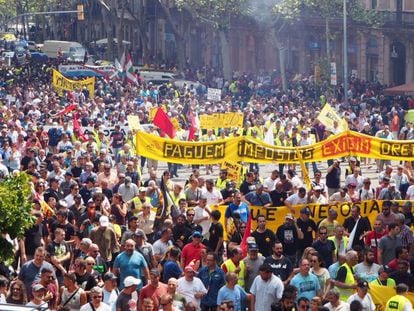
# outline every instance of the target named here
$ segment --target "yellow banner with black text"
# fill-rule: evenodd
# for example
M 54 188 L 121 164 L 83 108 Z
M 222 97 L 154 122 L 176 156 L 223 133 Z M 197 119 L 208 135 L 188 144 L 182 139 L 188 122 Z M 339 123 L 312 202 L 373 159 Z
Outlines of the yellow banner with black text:
M 297 205 L 293 207 L 293 211 L 286 206 L 265 208 L 260 206 L 249 206 L 252 217 L 252 228 L 255 229 L 257 225 L 257 219 L 258 215 L 264 215 L 266 222 L 266 227 L 272 231 L 276 231 L 278 227 L 284 223 L 286 214 L 294 212 L 294 216 L 298 219 L 301 208 L 308 207 L 312 213 L 310 217 L 317 224 L 323 219 L 327 218 L 329 209 L 331 208 L 337 211 L 338 215 L 336 220 L 342 225 L 347 217 L 351 216 L 351 208 L 355 206 L 359 206 L 362 217 L 368 217 L 372 225 L 380 212 L 381 212 L 383 200 L 370 200 L 368 201 L 364 201 L 357 203 L 347 203 L 349 202 L 326 204 L 313 204 Z M 225 219 L 224 217 L 227 206 L 225 205 L 220 206 L 212 207 L 212 209 L 218 209 L 221 213 L 222 216 L 220 220 L 225 228 Z M 405 201 L 401 200 L 402 201 L 397 201 L 402 208 Z
M 186 164 L 219 164 L 226 160 L 233 162 L 272 163 L 283 163 L 314 162 L 348 156 L 359 156 L 377 159 L 411 161 L 414 156 L 414 141 L 390 140 L 369 136 L 348 130 L 315 144 L 299 147 L 285 147 L 268 145 L 258 140 L 246 136 L 223 139 L 211 142 L 187 142 L 160 137 L 140 131 L 137 132 L 137 154 L 153 159 L 175 163 Z
M 83 80 L 73 80 L 69 79 L 62 75 L 59 71 L 55 70 L 53 70 L 52 84 L 60 96 L 64 95 L 63 94 L 63 91 L 67 91 L 70 92 L 76 89 L 82 90 L 85 86 L 89 93 L 89 97 L 94 97 L 95 81 L 95 77 L 91 77 Z

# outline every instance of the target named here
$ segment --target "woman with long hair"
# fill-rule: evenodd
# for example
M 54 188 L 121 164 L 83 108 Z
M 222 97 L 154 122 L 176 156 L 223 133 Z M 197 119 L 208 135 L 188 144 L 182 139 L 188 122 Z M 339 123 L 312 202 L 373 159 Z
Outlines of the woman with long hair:
M 316 254 L 311 257 L 311 268 L 310 272 L 315 275 L 318 279 L 320 284 L 320 286 L 322 293 L 322 297 L 326 297 L 325 296 L 327 292 L 330 288 L 330 276 L 329 272 L 324 266 L 324 262 L 322 257 L 320 254 Z
M 18 279 L 12 281 L 10 286 L 8 296 L 7 294 L 6 302 L 11 304 L 24 305 L 28 302 L 27 293 L 26 289 L 23 283 L 23 282 Z

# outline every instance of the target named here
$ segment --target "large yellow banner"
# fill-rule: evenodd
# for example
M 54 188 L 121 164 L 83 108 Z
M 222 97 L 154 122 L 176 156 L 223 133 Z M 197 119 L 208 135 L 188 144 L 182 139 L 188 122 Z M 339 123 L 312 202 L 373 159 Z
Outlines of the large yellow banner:
M 387 140 L 362 134 L 348 130 L 315 144 L 301 147 L 285 147 L 268 145 L 259 140 L 248 137 L 236 137 L 209 142 L 187 142 L 163 138 L 140 131 L 137 134 L 137 153 L 152 159 L 184 164 L 219 164 L 226 160 L 234 162 L 242 161 L 256 163 L 297 163 L 301 160 L 305 162 L 312 162 L 349 156 L 358 156 L 379 159 L 412 161 L 414 154 L 414 140 L 409 141 Z
M 63 76 L 59 71 L 55 70 L 53 70 L 53 78 L 52 82 L 54 87 L 60 96 L 62 95 L 64 90 L 69 91 L 69 92 L 74 90 L 78 88 L 78 89 L 82 90 L 83 87 L 86 87 L 88 91 L 91 98 L 94 97 L 95 83 L 95 77 L 91 77 L 86 79 L 77 81 L 78 80 L 71 80 Z
M 199 116 L 200 120 L 200 129 L 215 129 L 220 128 L 239 127 L 243 127 L 243 123 L 244 115 L 243 113 L 229 112 L 227 113 L 217 113 L 210 115 L 204 114 Z
M 375 285 L 369 284 L 370 288 L 369 291 L 373 299 L 374 303 L 376 306 L 376 311 L 381 311 L 385 310 L 386 304 L 387 301 L 392 297 L 396 295 L 396 292 L 394 288 L 390 287 Z M 411 301 L 411 302 L 414 306 L 414 293 L 410 292 L 405 296 Z
M 379 200 L 371 200 L 367 201 L 363 201 L 358 203 L 350 203 L 346 202 L 342 203 L 324 204 L 313 204 L 297 205 L 293 207 L 295 217 L 299 217 L 300 210 L 305 207 L 309 208 L 311 212 L 310 218 L 314 220 L 317 225 L 323 219 L 327 218 L 329 209 L 331 208 L 337 211 L 338 215 L 337 220 L 340 224 L 344 223 L 345 219 L 351 216 L 351 207 L 359 205 L 362 217 L 368 217 L 371 224 L 373 224 L 377 216 L 381 211 L 383 201 Z M 265 208 L 258 206 L 249 206 L 250 211 L 252 214 L 252 228 L 255 229 L 257 225 L 257 219 L 258 215 L 264 215 L 266 220 L 266 227 L 271 230 L 276 231 L 278 227 L 284 223 L 286 214 L 293 212 L 286 206 Z M 217 206 L 212 209 L 217 209 L 221 212 L 222 216 L 220 220 L 223 225 L 225 224 L 225 219 L 224 217 L 227 206 L 223 205 L 224 206 Z M 403 206 L 405 201 L 398 201 L 400 206 Z

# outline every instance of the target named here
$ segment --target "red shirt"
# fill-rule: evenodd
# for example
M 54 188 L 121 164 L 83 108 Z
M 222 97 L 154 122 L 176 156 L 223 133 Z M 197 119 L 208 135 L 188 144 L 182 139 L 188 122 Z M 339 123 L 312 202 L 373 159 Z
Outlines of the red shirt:
M 377 233 L 373 230 L 372 229 L 365 237 L 365 245 L 366 245 L 371 248 L 374 252 L 375 262 L 378 263 L 378 258 L 377 260 L 378 251 L 377 253 L 378 248 L 379 240 L 384 236 L 388 234 L 387 230 L 383 230 L 385 231 L 382 233 Z
M 201 263 L 201 251 L 207 247 L 201 243 L 196 246 L 194 243 L 190 243 L 186 245 L 185 245 L 183 249 L 182 250 L 182 257 L 184 261 L 184 268 L 193 260 L 199 260 Z
M 150 284 L 147 285 L 143 287 L 140 293 L 139 297 L 139 301 L 140 305 L 142 305 L 143 299 L 146 298 L 152 298 L 154 305 L 153 311 L 158 311 L 159 309 L 159 301 L 162 295 L 167 294 L 168 292 L 168 287 L 166 284 L 159 282 L 157 287 L 155 287 Z M 139 310 L 142 310 L 141 306 Z

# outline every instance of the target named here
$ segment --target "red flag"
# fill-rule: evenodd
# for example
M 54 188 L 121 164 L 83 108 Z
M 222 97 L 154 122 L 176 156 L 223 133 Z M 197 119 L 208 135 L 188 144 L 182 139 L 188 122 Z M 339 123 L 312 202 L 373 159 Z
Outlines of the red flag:
M 248 247 L 247 243 L 247 239 L 250 237 L 251 233 L 251 228 L 252 216 L 251 212 L 250 212 L 247 223 L 245 232 L 242 239 L 241 246 L 243 257 L 243 258 L 247 256 Z
M 57 113 L 57 117 L 58 116 L 64 115 L 70 112 L 76 108 L 76 105 L 74 104 L 70 104 L 70 105 L 66 107 L 62 110 Z
M 171 138 L 175 138 L 175 131 L 174 126 L 172 122 L 168 116 L 164 111 L 162 108 L 158 108 L 153 120 L 153 124 L 160 128 L 161 130 Z
M 85 135 L 82 130 L 79 122 L 77 113 L 74 113 L 73 116 L 73 130 L 77 138 L 81 138 L 83 141 L 87 141 L 88 139 Z
M 194 116 L 193 112 L 191 112 L 189 113 L 190 117 L 190 122 L 191 124 L 189 130 L 188 141 L 192 141 L 194 139 L 196 131 L 197 131 L 197 127 L 196 120 Z

